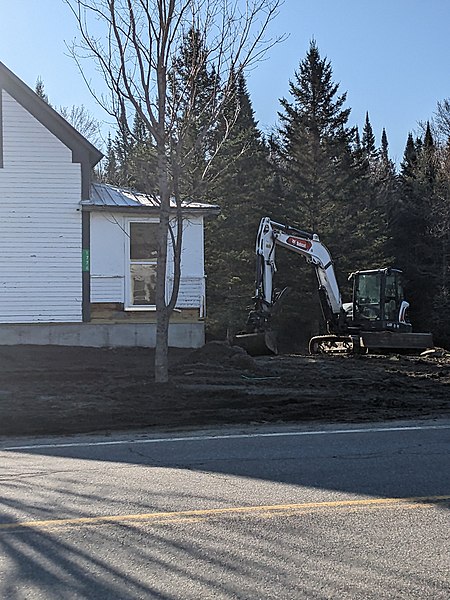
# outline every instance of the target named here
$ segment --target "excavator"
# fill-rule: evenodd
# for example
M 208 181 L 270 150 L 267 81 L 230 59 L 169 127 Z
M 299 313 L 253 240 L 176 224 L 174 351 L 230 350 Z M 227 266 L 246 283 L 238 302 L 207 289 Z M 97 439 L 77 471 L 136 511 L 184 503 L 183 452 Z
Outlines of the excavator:
M 235 336 L 234 343 L 244 348 L 251 355 L 278 353 L 276 332 L 272 327 L 272 320 L 278 311 L 287 288 L 279 290 L 274 287 L 274 275 L 276 271 L 275 255 L 278 245 L 302 256 L 314 267 L 318 282 L 319 299 L 328 333 L 312 337 L 309 343 L 310 354 L 394 352 L 417 353 L 433 347 L 432 333 L 414 333 L 407 315 L 409 304 L 405 299 L 401 270 L 393 268 L 384 268 L 353 272 L 348 279 L 353 281 L 352 302 L 343 303 L 330 253 L 317 234 L 273 221 L 270 217 L 263 217 L 260 222 L 256 242 L 256 282 L 255 305 L 248 315 L 245 331 Z

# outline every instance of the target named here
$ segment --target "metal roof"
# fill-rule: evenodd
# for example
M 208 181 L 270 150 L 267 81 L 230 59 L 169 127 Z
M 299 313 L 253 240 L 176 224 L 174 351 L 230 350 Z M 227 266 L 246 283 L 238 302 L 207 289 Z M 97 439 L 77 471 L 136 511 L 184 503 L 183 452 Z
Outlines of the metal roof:
M 108 184 L 98 183 L 92 183 L 91 188 L 90 200 L 80 203 L 87 209 L 95 210 L 98 209 L 121 210 L 136 209 L 159 210 L 159 200 L 157 196 L 141 193 L 134 190 L 119 188 Z M 187 211 L 204 212 L 218 212 L 220 208 L 216 205 L 209 204 L 193 201 L 182 201 L 182 208 Z M 170 204 L 172 209 L 176 209 L 176 203 L 174 199 L 171 199 Z

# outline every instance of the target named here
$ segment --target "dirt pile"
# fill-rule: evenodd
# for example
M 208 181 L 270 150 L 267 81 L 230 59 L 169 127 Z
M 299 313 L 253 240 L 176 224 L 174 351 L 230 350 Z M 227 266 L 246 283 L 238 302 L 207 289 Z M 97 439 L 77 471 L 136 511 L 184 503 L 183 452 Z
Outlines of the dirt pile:
M 233 346 L 226 342 L 222 341 L 213 341 L 206 344 L 202 347 L 191 352 L 182 360 L 180 366 L 184 367 L 188 366 L 209 365 L 215 367 L 221 366 L 225 368 L 248 370 L 255 370 L 258 368 L 254 359 L 242 348 L 237 346 Z
M 353 422 L 450 416 L 450 353 L 439 350 L 420 357 L 402 356 L 334 356 L 283 355 L 252 358 L 241 349 L 222 342 L 213 342 L 195 351 L 170 349 L 171 381 L 166 385 L 156 385 L 153 378 L 154 351 L 146 349 L 106 349 L 28 346 L 0 348 L 0 435 L 67 433 L 138 428 L 172 429 L 240 423 Z

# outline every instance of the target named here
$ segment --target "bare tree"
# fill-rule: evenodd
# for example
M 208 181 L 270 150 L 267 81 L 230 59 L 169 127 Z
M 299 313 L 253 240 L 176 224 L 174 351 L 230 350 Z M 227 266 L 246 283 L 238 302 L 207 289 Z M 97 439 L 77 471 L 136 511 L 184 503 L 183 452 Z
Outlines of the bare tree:
M 67 121 L 82 135 L 90 141 L 93 145 L 98 147 L 102 142 L 100 132 L 100 123 L 88 110 L 84 105 L 79 106 L 73 105 L 71 107 L 61 106 L 57 108 L 50 103 L 48 95 L 45 90 L 44 82 L 40 76 L 36 79 L 35 89 L 35 93 L 50 106 L 56 109 L 63 118 Z
M 73 105 L 69 107 L 63 106 L 59 107 L 58 111 L 77 131 L 91 142 L 96 147 L 103 145 L 100 129 L 100 122 L 88 111 L 84 105 L 77 106 Z
M 179 286 L 183 211 L 178 182 L 191 154 L 195 152 L 221 118 L 221 139 L 208 154 L 202 177 L 206 177 L 220 146 L 233 124 L 233 113 L 229 110 L 237 79 L 243 70 L 253 67 L 279 39 L 266 38 L 266 32 L 284 0 L 65 0 L 75 16 L 81 39 L 72 45 L 71 52 L 83 74 L 83 59 L 94 60 L 108 89 L 107 94 L 97 94 L 86 77 L 86 82 L 96 99 L 119 124 L 128 128 L 128 120 L 133 111 L 137 113 L 156 145 L 157 163 L 158 199 L 160 207 L 156 293 L 157 331 L 156 335 L 155 378 L 158 382 L 168 382 L 168 339 L 169 319 L 177 300 Z M 190 31 L 196 31 L 203 41 L 203 51 L 193 54 L 191 62 L 185 66 L 183 81 L 176 86 L 170 85 L 176 80 L 177 54 L 182 43 Z M 202 100 L 202 125 L 192 137 L 192 123 L 198 116 L 198 97 L 201 91 L 196 84 L 199 72 L 206 67 L 213 72 L 215 78 L 211 93 Z M 166 299 L 166 283 L 168 260 L 168 241 L 172 242 L 174 259 L 174 282 L 170 297 Z M 176 227 L 171 227 L 171 197 L 176 201 Z

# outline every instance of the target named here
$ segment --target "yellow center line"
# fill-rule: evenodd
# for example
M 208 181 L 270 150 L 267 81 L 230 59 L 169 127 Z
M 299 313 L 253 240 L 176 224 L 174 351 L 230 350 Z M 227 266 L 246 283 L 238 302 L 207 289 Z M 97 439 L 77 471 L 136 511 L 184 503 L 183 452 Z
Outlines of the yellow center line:
M 106 524 L 129 521 L 150 521 L 177 522 L 226 515 L 243 514 L 247 515 L 263 513 L 272 515 L 289 512 L 293 514 L 316 509 L 331 508 L 393 507 L 410 508 L 424 508 L 435 502 L 441 502 L 450 501 L 450 496 L 432 496 L 401 498 L 378 498 L 351 500 L 312 502 L 291 504 L 244 506 L 217 508 L 137 514 L 113 515 L 47 520 L 40 520 L 9 523 L 0 523 L 0 531 L 28 528 L 32 529 L 47 528 L 55 528 L 65 526 Z

